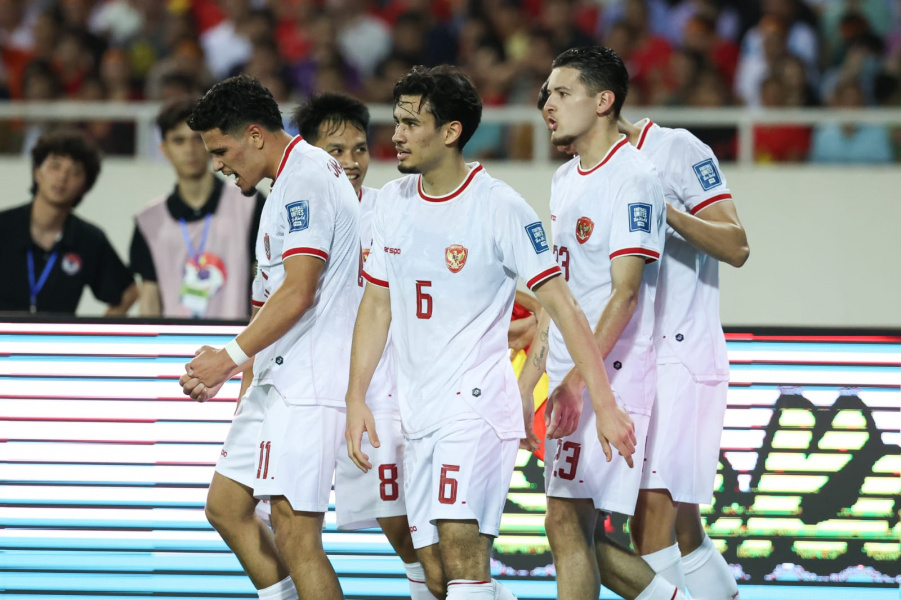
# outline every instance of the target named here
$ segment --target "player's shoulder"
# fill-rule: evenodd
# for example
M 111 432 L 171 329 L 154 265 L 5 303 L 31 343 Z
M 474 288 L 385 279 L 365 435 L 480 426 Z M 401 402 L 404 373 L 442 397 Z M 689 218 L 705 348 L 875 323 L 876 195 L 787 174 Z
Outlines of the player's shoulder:
M 418 197 L 418 175 L 411 174 L 409 175 L 404 175 L 385 184 L 380 189 L 364 188 L 368 190 L 372 189 L 373 195 L 377 201 L 377 205 L 381 211 L 394 209 L 407 205 Z
M 557 168 L 554 175 L 554 180 L 562 179 L 570 176 L 577 171 L 575 170 L 578 168 L 580 159 L 578 155 L 573 155 L 572 157 Z
M 488 203 L 488 206 L 495 210 L 508 211 L 520 208 L 527 203 L 523 196 L 507 182 L 492 176 L 483 170 L 473 182 L 479 186 L 478 195 L 480 201 Z
M 661 127 L 660 130 L 661 135 L 660 142 L 665 148 L 667 154 L 671 159 L 682 160 L 689 160 L 696 158 L 700 155 L 706 155 L 713 156 L 713 152 L 710 147 L 691 132 L 682 128 L 665 128 Z
M 649 174 L 657 176 L 657 171 L 653 162 L 642 152 L 630 143 L 627 143 L 616 150 L 615 154 L 611 157 L 616 161 L 616 179 L 620 181 L 624 181 L 628 180 L 629 176 L 643 176 Z

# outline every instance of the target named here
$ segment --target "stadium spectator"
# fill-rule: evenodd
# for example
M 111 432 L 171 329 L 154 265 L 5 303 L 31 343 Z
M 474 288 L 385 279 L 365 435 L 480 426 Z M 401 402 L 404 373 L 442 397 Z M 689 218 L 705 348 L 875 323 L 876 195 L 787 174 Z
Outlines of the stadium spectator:
M 891 140 L 888 129 L 884 126 L 876 124 L 825 123 L 817 125 L 814 129 L 810 158 L 812 162 L 829 163 L 863 164 L 867 165 L 888 163 L 894 160 Z M 838 109 L 858 109 L 864 107 L 864 94 L 860 85 L 854 81 L 842 81 L 836 87 L 830 100 L 830 107 Z
M 351 66 L 364 77 L 372 74 L 379 63 L 391 53 L 391 34 L 389 28 L 383 21 L 367 12 L 365 0 L 326 0 L 326 7 L 334 19 L 338 29 L 338 44 L 344 57 Z
M 810 147 L 810 128 L 804 126 L 788 124 L 774 124 L 772 125 L 757 125 L 754 129 L 754 147 L 755 161 L 763 163 L 782 162 L 799 162 L 804 160 Z M 786 84 L 781 78 L 775 75 L 770 75 L 761 85 L 760 98 L 764 108 L 786 108 Z
M 92 188 L 100 172 L 101 158 L 98 149 L 80 132 L 73 130 L 59 130 L 41 136 L 32 150 L 33 181 L 31 202 L 0 213 L 0 254 L 5 258 L 0 264 L 0 277 L 5 282 L 0 288 L 0 311 L 43 312 L 74 314 L 85 287 L 90 287 L 95 297 L 109 305 L 106 316 L 124 315 L 136 299 L 137 293 L 133 278 L 112 247 L 102 230 L 74 215 L 73 211 Z

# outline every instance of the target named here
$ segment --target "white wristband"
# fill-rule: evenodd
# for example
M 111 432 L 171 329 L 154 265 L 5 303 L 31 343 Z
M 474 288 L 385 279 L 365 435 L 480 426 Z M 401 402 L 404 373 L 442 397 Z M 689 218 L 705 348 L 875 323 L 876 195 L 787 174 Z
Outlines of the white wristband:
M 238 367 L 249 361 L 250 357 L 246 355 L 236 340 L 238 338 L 234 338 L 223 348 Z

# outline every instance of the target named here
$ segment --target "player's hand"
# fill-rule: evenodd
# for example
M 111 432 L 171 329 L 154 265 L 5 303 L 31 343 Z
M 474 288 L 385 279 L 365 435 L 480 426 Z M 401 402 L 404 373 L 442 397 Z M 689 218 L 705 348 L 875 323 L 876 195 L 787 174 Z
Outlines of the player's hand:
M 196 351 L 195 356 L 185 367 L 186 374 L 197 380 L 206 388 L 218 388 L 231 377 L 232 372 L 237 366 L 223 349 L 218 349 L 207 346 L 203 346 Z M 194 396 L 185 390 L 186 394 Z
M 623 456 L 630 468 L 634 467 L 632 456 L 635 450 L 636 440 L 633 421 L 626 411 L 618 403 L 609 409 L 596 413 L 596 423 L 598 439 L 601 443 L 607 462 L 613 460 L 612 446 Z
M 184 394 L 199 402 L 204 402 L 214 397 L 222 387 L 222 384 L 212 387 L 208 387 L 201 383 L 199 379 L 186 373 L 180 377 L 179 382 L 182 388 Z
M 581 416 L 583 406 L 582 391 L 569 384 L 565 381 L 556 387 L 548 398 L 545 415 L 547 430 L 546 439 L 559 439 L 572 434 L 578 426 Z
M 535 315 L 530 315 L 526 317 L 512 321 L 508 330 L 508 346 L 515 353 L 528 347 L 534 337 L 538 322 Z
M 521 390 L 521 394 L 524 423 L 525 436 L 520 442 L 520 448 L 533 452 L 541 447 L 541 441 L 534 432 L 534 413 L 535 415 L 533 392 Z
M 364 432 L 368 433 L 371 445 L 376 448 L 380 447 L 375 425 L 374 417 L 365 402 L 348 402 L 345 435 L 349 456 L 356 466 L 364 472 L 368 472 L 372 467 L 368 456 L 362 452 L 362 438 Z

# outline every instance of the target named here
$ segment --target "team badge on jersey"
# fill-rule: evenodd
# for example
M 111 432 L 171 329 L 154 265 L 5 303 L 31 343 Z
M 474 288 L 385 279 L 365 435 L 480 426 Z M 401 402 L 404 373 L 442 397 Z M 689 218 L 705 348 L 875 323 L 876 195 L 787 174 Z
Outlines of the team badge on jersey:
M 289 232 L 294 232 L 307 229 L 309 225 L 309 200 L 301 200 L 301 201 L 290 203 L 285 206 L 288 214 Z
M 270 238 L 267 232 L 264 236 L 264 248 L 267 260 L 271 260 L 271 255 Z
M 468 250 L 460 244 L 455 244 L 446 248 L 445 255 L 446 263 L 449 270 L 453 273 L 458 273 L 465 265 L 468 254 Z
M 722 180 L 718 170 L 712 158 L 709 158 L 696 164 L 692 167 L 704 191 L 707 191 L 714 187 L 721 185 Z
M 629 228 L 631 232 L 642 231 L 650 234 L 651 231 L 652 205 L 644 203 L 631 203 L 628 205 L 629 213 Z
M 70 252 L 64 255 L 61 264 L 62 271 L 70 276 L 74 276 L 81 270 L 82 264 L 81 258 L 78 254 Z
M 542 225 L 541 222 L 535 222 L 524 227 L 529 236 L 534 249 L 537 254 L 543 253 L 549 249 L 547 237 Z
M 580 217 L 576 224 L 576 237 L 579 244 L 584 244 L 590 237 L 593 231 L 594 225 L 593 221 L 587 217 Z

